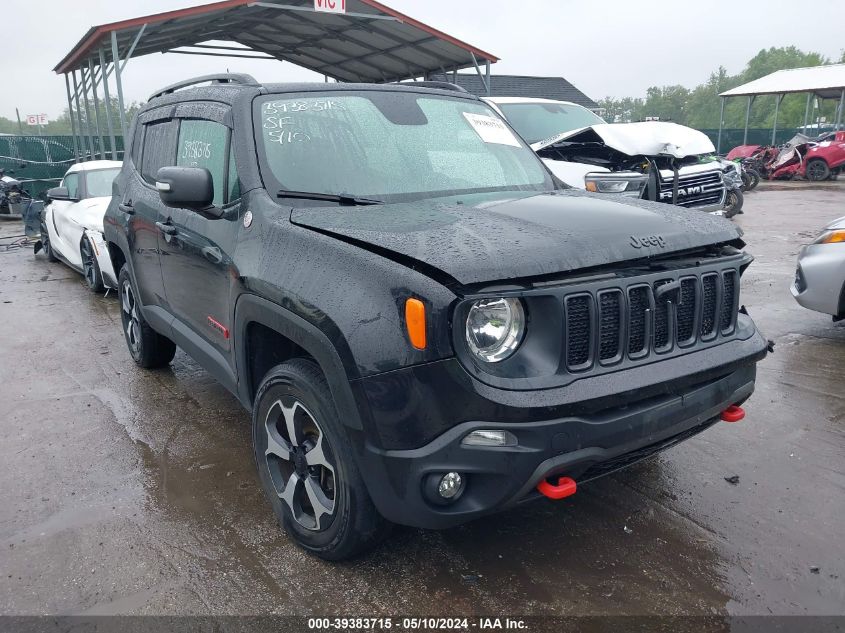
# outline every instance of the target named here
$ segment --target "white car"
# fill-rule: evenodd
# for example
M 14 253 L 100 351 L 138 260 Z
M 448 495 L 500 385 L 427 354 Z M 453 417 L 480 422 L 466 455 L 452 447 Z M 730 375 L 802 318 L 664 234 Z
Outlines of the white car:
M 722 166 L 714 160 L 715 147 L 705 134 L 688 127 L 669 122 L 649 122 L 608 124 L 600 117 L 582 106 L 569 102 L 527 97 L 487 97 L 482 98 L 498 111 L 535 151 L 552 172 L 567 185 L 589 191 L 656 200 L 708 212 L 719 212 L 724 207 L 727 191 L 723 177 Z
M 40 246 L 50 261 L 62 261 L 73 269 L 83 274 L 89 287 L 95 292 L 101 292 L 105 287 L 117 288 L 117 279 L 103 237 L 103 222 L 105 212 L 111 199 L 113 181 L 122 167 L 122 162 L 100 160 L 75 164 L 66 173 L 59 186 L 48 190 L 47 195 L 51 202 L 45 207 L 41 227 Z M 36 253 L 40 248 L 36 244 Z

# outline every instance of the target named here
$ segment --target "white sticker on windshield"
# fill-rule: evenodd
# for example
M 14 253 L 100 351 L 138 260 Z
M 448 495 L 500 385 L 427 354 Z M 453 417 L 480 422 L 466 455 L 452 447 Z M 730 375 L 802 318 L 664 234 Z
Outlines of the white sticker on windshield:
M 493 116 L 490 116 L 464 112 L 463 115 L 481 139 L 485 142 L 520 147 L 519 141 L 503 121 Z

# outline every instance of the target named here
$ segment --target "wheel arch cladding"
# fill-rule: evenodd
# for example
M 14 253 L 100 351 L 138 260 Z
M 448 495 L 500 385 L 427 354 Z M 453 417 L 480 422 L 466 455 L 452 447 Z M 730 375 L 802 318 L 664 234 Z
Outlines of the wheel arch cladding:
M 109 241 L 107 245 L 115 276 L 118 276 L 123 265 L 126 263 L 127 259 L 124 252 L 118 245 L 113 242 Z
M 315 326 L 301 317 L 278 305 L 256 295 L 246 294 L 240 296 L 235 307 L 236 343 L 236 359 L 239 382 L 239 399 L 251 409 L 261 380 L 268 370 L 277 364 L 298 356 L 309 357 L 318 365 L 326 378 L 340 419 L 345 425 L 358 430 L 363 428 L 356 401 L 350 386 L 349 377 L 338 352 L 328 337 Z M 265 349 L 257 353 L 251 347 L 251 343 L 279 346 L 270 351 Z M 266 371 L 257 375 L 262 369 Z

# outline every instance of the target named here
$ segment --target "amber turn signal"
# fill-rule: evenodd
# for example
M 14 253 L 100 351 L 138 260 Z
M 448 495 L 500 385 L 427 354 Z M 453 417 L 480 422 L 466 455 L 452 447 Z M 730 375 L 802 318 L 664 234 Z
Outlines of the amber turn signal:
M 817 239 L 816 243 L 819 244 L 842 243 L 845 242 L 845 230 L 832 230 L 825 233 Z
M 426 330 L 425 307 L 421 300 L 414 298 L 410 298 L 406 300 L 405 311 L 405 319 L 408 335 L 412 346 L 416 349 L 421 350 L 426 348 Z

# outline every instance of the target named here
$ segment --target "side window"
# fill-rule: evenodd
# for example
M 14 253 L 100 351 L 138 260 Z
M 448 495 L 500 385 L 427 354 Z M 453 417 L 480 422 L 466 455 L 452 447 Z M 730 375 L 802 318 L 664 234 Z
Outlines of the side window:
M 182 120 L 179 133 L 177 164 L 179 166 L 207 168 L 212 175 L 214 187 L 214 196 L 213 205 L 222 206 L 226 199 L 226 173 L 230 162 L 227 155 L 229 129 L 225 126 L 216 122 L 201 120 Z
M 230 145 L 228 172 L 228 196 L 226 202 L 231 202 L 240 198 L 241 194 L 240 185 L 234 155 L 234 150 Z
M 171 120 L 147 124 L 145 128 L 141 172 L 142 176 L 147 182 L 154 183 L 158 169 L 164 166 L 170 166 L 174 164 L 175 149 L 174 124 Z
M 131 157 L 133 162 L 136 166 L 140 165 L 142 132 L 144 127 L 140 122 L 136 122 L 131 149 Z
M 65 176 L 61 186 L 68 188 L 69 198 L 76 199 L 80 197 L 79 185 L 80 183 L 78 173 L 73 173 Z

